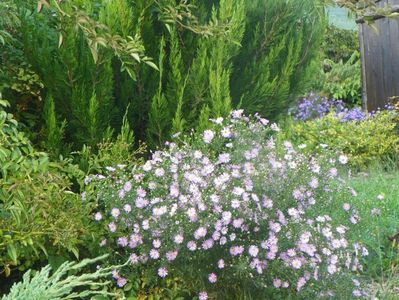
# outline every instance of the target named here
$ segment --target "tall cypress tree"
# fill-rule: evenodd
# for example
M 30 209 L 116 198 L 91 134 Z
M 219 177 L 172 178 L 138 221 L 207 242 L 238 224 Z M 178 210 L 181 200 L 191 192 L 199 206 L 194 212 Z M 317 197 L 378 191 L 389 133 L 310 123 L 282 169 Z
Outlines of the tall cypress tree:
M 35 11 L 31 2 L 21 2 L 20 16 L 21 22 L 18 33 L 25 59 L 45 85 L 45 92 L 53 94 L 55 107 L 60 117 L 67 120 L 68 126 L 65 131 L 66 141 L 74 144 L 75 149 L 86 143 L 95 143 L 102 138 L 103 131 L 109 125 L 117 129 L 121 126 L 123 113 L 130 104 L 128 119 L 138 140 L 148 140 L 152 147 L 161 144 L 174 133 L 197 127 L 206 128 L 207 119 L 227 115 L 229 111 L 239 105 L 250 113 L 259 112 L 270 118 L 277 118 L 305 87 L 318 52 L 325 23 L 322 0 L 255 0 L 251 1 L 239 0 L 169 0 L 159 1 L 137 0 L 69 0 L 61 3 L 62 8 L 73 16 L 76 12 L 74 6 L 94 20 L 105 25 L 109 34 L 118 35 L 126 40 L 137 39 L 141 41 L 147 56 L 151 56 L 158 65 L 158 71 L 144 64 L 132 64 L 127 74 L 126 67 L 115 52 L 105 47 L 99 47 L 94 60 L 91 46 L 101 40 L 93 33 L 92 41 L 81 31 L 77 31 L 72 22 L 64 20 L 60 22 L 50 10 L 39 13 L 26 14 L 27 10 Z M 62 47 L 58 46 L 59 27 L 62 28 Z M 100 32 L 105 29 L 97 24 L 94 30 Z M 132 63 L 138 58 L 132 55 Z

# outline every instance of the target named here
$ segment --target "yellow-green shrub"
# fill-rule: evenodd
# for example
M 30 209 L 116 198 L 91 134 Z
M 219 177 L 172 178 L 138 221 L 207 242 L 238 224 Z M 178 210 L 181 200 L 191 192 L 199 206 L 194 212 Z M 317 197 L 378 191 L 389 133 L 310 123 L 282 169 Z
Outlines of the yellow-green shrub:
M 318 152 L 328 150 L 345 153 L 349 157 L 350 163 L 353 167 L 364 168 L 372 162 L 376 160 L 383 160 L 397 155 L 399 150 L 399 137 L 395 120 L 399 114 L 392 111 L 378 112 L 374 117 L 369 117 L 362 121 L 354 122 L 355 121 L 343 122 L 332 113 L 322 118 L 303 122 L 298 122 L 287 124 L 279 137 L 282 140 L 290 140 L 298 144 L 306 144 L 306 152 Z

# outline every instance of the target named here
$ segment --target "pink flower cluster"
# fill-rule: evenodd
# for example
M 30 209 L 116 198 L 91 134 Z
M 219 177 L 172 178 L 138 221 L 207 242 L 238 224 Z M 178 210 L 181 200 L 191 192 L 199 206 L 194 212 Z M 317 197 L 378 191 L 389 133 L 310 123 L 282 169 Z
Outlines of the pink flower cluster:
M 249 277 L 265 286 L 279 290 L 294 286 L 299 293 L 309 282 L 329 283 L 331 277 L 361 270 L 359 259 L 365 252 L 360 244 L 351 244 L 346 234 L 359 218 L 349 201 L 352 196 L 334 165 L 337 160 L 320 157 L 308 157 L 287 141 L 279 147 L 274 136 L 281 129 L 258 116 L 245 117 L 242 111 L 234 111 L 228 120 L 218 119 L 213 128 L 206 130 L 192 145 L 168 143 L 168 149 L 154 152 L 151 158 L 142 167 L 135 169 L 129 178 L 109 178 L 104 188 L 99 190 L 98 199 L 103 199 L 110 211 L 95 212 L 94 219 L 100 223 L 105 223 L 109 231 L 107 244 L 129 257 L 132 266 L 144 265 L 160 278 L 164 278 L 175 272 L 184 278 L 194 275 L 205 279 L 210 285 L 202 288 L 211 290 L 215 284 L 221 284 L 236 275 L 236 266 L 245 265 L 244 271 Z M 352 209 L 352 215 L 346 217 L 346 224 L 337 224 L 329 215 L 329 206 L 336 205 L 338 194 L 346 196 L 346 202 L 340 204 L 344 215 Z M 204 291 L 199 293 L 199 299 L 208 299 L 208 293 Z M 341 156 L 338 161 L 346 163 L 346 157 Z M 90 184 L 96 183 L 94 178 Z

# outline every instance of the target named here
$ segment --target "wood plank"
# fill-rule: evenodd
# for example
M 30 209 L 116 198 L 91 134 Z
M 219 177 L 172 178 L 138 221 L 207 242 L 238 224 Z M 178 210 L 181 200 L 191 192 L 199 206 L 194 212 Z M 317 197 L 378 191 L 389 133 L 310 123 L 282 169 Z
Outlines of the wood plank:
M 399 19 L 390 19 L 390 26 L 389 26 L 391 42 L 390 43 L 390 51 L 391 55 L 390 55 L 392 70 L 392 84 L 389 97 L 390 96 L 399 96 Z
M 365 51 L 364 38 L 363 25 L 359 25 L 358 28 L 358 35 L 360 48 L 361 64 L 361 70 L 362 90 L 362 106 L 363 110 L 367 110 L 367 83 L 366 70 L 367 68 L 365 55 L 366 55 Z

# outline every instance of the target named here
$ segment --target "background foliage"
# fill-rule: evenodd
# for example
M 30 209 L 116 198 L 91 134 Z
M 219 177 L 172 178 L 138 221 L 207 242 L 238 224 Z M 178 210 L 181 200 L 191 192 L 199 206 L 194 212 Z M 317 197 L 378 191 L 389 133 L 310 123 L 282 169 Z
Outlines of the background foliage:
M 56 155 L 69 147 L 79 149 L 83 144 L 94 145 L 102 140 L 107 127 L 119 129 L 125 109 L 130 105 L 127 119 L 138 140 L 145 140 L 152 146 L 160 145 L 174 133 L 195 127 L 204 128 L 209 117 L 225 116 L 231 108 L 240 105 L 250 112 L 260 111 L 267 117 L 276 119 L 303 90 L 306 81 L 313 73 L 325 25 L 323 5 L 318 1 L 268 1 L 147 1 L 137 0 L 97 1 L 77 0 L 57 3 L 42 1 L 41 12 L 37 12 L 37 1 L 12 0 L 15 21 L 3 22 L 0 30 L 15 37 L 0 47 L 1 78 L 3 92 L 10 101 L 17 118 L 38 133 L 32 139 Z
M 88 212 L 87 208 L 76 194 L 71 191 L 73 181 L 82 177 L 82 172 L 67 161 L 51 162 L 47 154 L 34 150 L 30 142 L 23 133 L 19 131 L 17 121 L 9 114 L 5 112 L 3 106 L 8 104 L 4 100 L 0 100 L 0 163 L 1 167 L 0 184 L 0 272 L 7 276 L 14 270 L 22 271 L 30 267 L 43 256 L 62 255 L 68 256 L 68 252 L 78 256 L 78 248 L 83 242 L 82 237 L 88 234 L 87 222 L 85 217 Z

